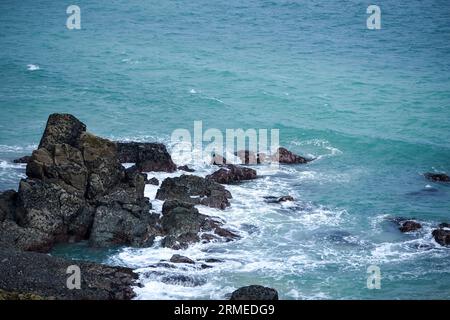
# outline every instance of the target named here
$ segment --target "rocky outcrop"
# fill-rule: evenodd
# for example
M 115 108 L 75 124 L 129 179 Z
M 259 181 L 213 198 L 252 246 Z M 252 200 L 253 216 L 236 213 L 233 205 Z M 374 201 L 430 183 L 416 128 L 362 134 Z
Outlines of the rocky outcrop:
M 73 116 L 65 114 L 51 114 L 38 149 L 33 152 L 27 164 L 26 173 L 28 177 L 20 182 L 17 194 L 9 192 L 0 197 L 8 205 L 2 206 L 2 226 L 0 230 L 0 241 L 22 250 L 48 251 L 54 243 L 87 239 L 93 246 L 104 246 L 112 244 L 143 245 L 150 245 L 152 237 L 148 230 L 153 221 L 149 214 L 150 204 L 147 198 L 144 198 L 145 176 L 135 170 L 125 170 L 118 159 L 117 148 L 114 142 L 93 135 L 85 131 L 87 127 Z
M 214 240 L 218 240 L 231 241 L 240 237 L 227 229 L 222 228 L 223 223 L 207 215 L 200 214 L 193 204 L 177 200 L 167 200 L 163 206 L 163 215 L 161 219 L 161 226 L 165 237 L 162 242 L 162 246 L 174 249 L 182 249 L 187 248 L 189 244 L 195 243 L 201 241 L 208 242 Z
M 17 251 L 0 247 L 0 289 L 0 298 L 13 299 L 50 299 L 73 300 L 106 300 L 115 299 L 124 300 L 133 298 L 135 295 L 132 289 L 138 276 L 131 269 L 78 261 L 70 261 L 38 253 Z M 67 284 L 68 278 L 72 273 L 68 272 L 68 268 L 71 264 L 80 267 L 81 277 L 81 289 L 68 289 Z
M 269 301 L 278 300 L 278 292 L 274 289 L 258 285 L 252 285 L 244 287 L 238 289 L 231 294 L 230 300 L 262 300 Z
M 205 178 L 214 181 L 218 183 L 225 184 L 237 183 L 241 181 L 248 180 L 257 179 L 257 172 L 250 168 L 229 164 L 224 166 L 212 174 L 209 175 Z
M 229 199 L 232 198 L 231 193 L 218 183 L 214 181 L 193 175 L 181 175 L 180 177 L 170 178 L 166 178 L 162 183 L 156 194 L 156 199 L 163 200 L 178 200 L 195 205 L 200 204 L 216 208 L 224 209 L 230 205 Z
M 426 178 L 431 181 L 440 182 L 450 182 L 450 176 L 446 175 L 448 174 L 440 173 L 431 173 L 429 172 L 424 174 L 425 178 Z
M 164 144 L 158 143 L 123 142 L 117 142 L 118 157 L 121 163 L 135 163 L 138 169 L 142 172 L 160 171 L 169 172 L 173 172 L 177 170 L 177 167 L 173 161 Z
M 403 233 L 416 231 L 422 228 L 422 225 L 419 223 L 415 221 L 411 220 L 406 220 L 408 221 L 401 222 L 401 226 L 399 228 L 400 231 L 403 232 Z

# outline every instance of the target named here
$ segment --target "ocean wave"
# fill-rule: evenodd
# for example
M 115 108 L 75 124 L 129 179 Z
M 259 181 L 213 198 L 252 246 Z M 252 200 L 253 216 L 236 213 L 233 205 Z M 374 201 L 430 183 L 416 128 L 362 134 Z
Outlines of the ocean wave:
M 40 70 L 40 66 L 38 65 L 32 64 L 28 64 L 27 66 L 27 70 L 30 71 L 35 71 Z

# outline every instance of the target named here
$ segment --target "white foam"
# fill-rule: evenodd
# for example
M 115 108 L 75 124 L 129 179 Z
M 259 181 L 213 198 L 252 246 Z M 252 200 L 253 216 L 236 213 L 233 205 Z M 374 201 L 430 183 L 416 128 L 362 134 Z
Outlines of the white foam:
M 32 64 L 28 64 L 27 66 L 27 70 L 29 71 L 33 71 L 40 70 L 40 69 L 39 65 Z

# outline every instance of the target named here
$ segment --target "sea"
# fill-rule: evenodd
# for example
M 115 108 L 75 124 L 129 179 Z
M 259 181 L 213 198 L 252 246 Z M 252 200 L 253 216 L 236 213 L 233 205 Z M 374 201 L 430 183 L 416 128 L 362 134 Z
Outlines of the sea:
M 202 121 L 203 129 L 279 129 L 279 144 L 298 154 L 316 159 L 308 164 L 282 165 L 275 170 L 264 165 L 253 167 L 258 171 L 259 179 L 225 187 L 232 193 L 231 206 L 224 211 L 200 206 L 199 212 L 224 219 L 226 227 L 241 235 L 239 241 L 196 244 L 184 250 L 162 249 L 159 238 L 151 248 L 120 247 L 105 249 L 89 248 L 86 243 L 56 246 L 51 255 L 131 267 L 139 273 L 142 286 L 134 288 L 138 299 L 226 299 L 233 290 L 246 285 L 257 284 L 275 288 L 281 299 L 450 299 L 450 249 L 437 244 L 430 233 L 440 222 L 450 222 L 450 184 L 430 182 L 423 177 L 424 172 L 450 172 L 450 2 L 446 0 L 307 1 L 293 0 L 138 0 L 13 1 L 1 0 L 0 5 L 0 191 L 17 188 L 20 179 L 25 177 L 25 166 L 11 162 L 17 157 L 30 154 L 37 146 L 50 113 L 72 113 L 86 124 L 90 132 L 113 140 L 163 142 L 172 150 L 172 133 L 179 128 L 193 132 L 194 121 Z M 168 260 L 174 254 L 181 254 L 195 260 L 220 259 L 207 269 L 181 265 L 171 269 L 155 266 L 160 260 Z M 424 226 L 416 232 L 402 234 L 392 220 L 399 217 L 414 219 Z M 380 10 L 380 29 L 368 29 L 368 5 L 377 5 Z M 80 8 L 79 29 L 67 27 L 73 11 L 66 12 L 70 4 Z M 155 211 L 160 210 L 162 202 L 154 199 L 158 187 L 148 185 L 145 191 Z M 218 169 L 205 162 L 193 164 L 197 175 L 204 176 Z M 267 203 L 265 197 L 291 195 L 296 201 L 279 204 Z M 149 177 L 164 178 L 182 173 L 149 172 Z M 377 270 L 379 285 L 374 287 L 372 270 Z M 173 157 L 177 165 L 184 165 L 183 158 Z

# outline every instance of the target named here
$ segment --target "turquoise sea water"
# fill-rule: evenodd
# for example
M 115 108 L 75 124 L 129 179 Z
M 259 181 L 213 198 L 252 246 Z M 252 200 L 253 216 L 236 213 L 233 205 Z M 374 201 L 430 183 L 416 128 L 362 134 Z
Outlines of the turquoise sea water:
M 234 197 L 231 208 L 222 213 L 200 208 L 204 212 L 221 216 L 244 237 L 236 243 L 199 246 L 180 253 L 196 258 L 217 257 L 228 261 L 221 266 L 201 271 L 189 270 L 184 272 L 206 280 L 202 285 L 191 287 L 165 283 L 141 273 L 147 286 L 138 290 L 139 298 L 223 298 L 223 294 L 243 285 L 257 283 L 277 288 L 284 299 L 322 298 L 327 299 L 417 299 L 450 298 L 450 249 L 438 246 L 431 238 L 431 228 L 440 222 L 450 222 L 450 185 L 427 182 L 421 174 L 428 171 L 450 172 L 450 3 L 446 1 L 376 1 L 382 11 L 382 30 L 366 29 L 367 1 L 235 1 L 75 1 L 81 9 L 81 30 L 68 30 L 65 25 L 67 4 L 59 1 L 2 1 L 0 7 L 0 191 L 16 187 L 25 170 L 9 161 L 30 152 L 37 146 L 49 113 L 70 112 L 84 122 L 92 132 L 108 138 L 168 142 L 173 129 L 192 129 L 194 120 L 202 120 L 204 128 L 279 128 L 281 144 L 296 152 L 315 156 L 319 159 L 305 166 L 282 167 L 278 173 L 265 175 L 256 181 L 229 188 Z M 54 254 L 78 258 L 94 257 L 101 261 L 141 268 L 173 254 L 171 250 L 155 248 L 140 250 L 125 248 L 104 252 L 92 252 L 81 245 L 74 247 L 59 247 Z M 416 234 L 401 234 L 386 219 L 397 216 L 415 218 L 424 223 L 424 229 Z M 380 266 L 383 284 L 380 290 L 366 289 L 367 268 L 370 264 Z M 264 204 L 262 196 L 290 194 L 299 200 L 295 205 L 282 207 Z M 211 168 L 198 168 L 200 174 L 206 174 Z

